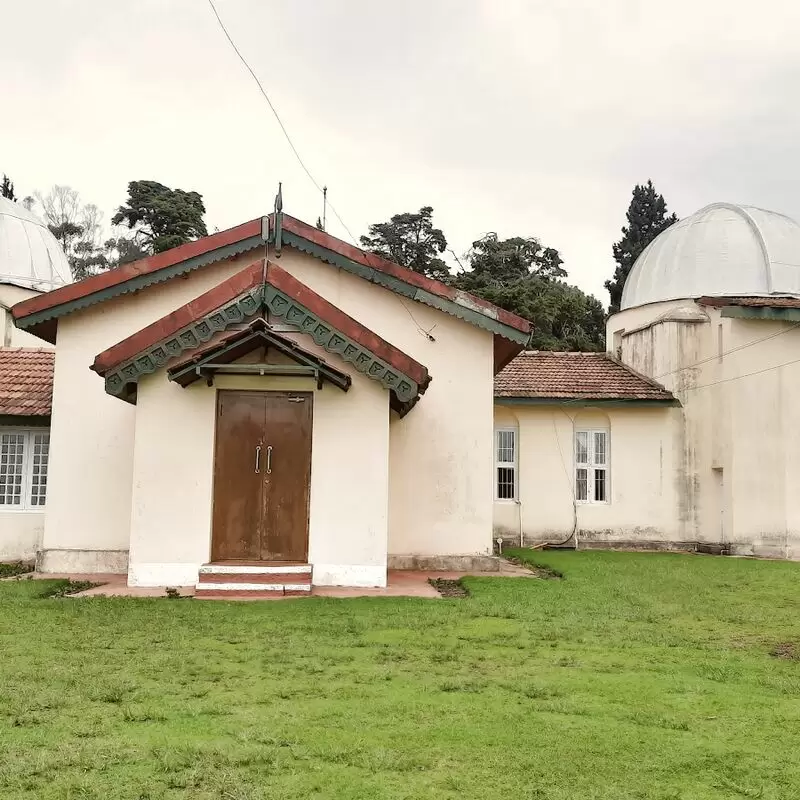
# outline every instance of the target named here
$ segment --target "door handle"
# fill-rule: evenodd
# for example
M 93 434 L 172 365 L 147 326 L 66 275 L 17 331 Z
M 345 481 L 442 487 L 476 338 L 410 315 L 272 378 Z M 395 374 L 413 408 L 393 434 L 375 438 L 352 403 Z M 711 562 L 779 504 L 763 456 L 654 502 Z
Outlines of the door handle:
M 272 470 L 271 471 L 271 466 L 272 446 L 267 446 L 267 468 L 266 470 L 267 474 L 271 474 Z
M 260 466 L 259 468 L 260 461 L 261 445 L 257 445 L 255 452 L 255 473 L 260 473 Z

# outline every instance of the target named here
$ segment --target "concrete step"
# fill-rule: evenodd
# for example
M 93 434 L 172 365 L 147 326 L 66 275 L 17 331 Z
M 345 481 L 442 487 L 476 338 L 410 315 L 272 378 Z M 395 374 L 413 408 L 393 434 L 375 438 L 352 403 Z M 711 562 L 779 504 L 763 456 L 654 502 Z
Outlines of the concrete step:
M 199 576 L 199 583 L 206 584 L 224 584 L 228 583 L 257 584 L 311 584 L 311 573 L 305 573 L 205 573 L 201 572 Z
M 211 563 L 200 566 L 200 575 L 289 575 L 312 575 L 312 566 L 307 564 L 288 562 L 244 562 L 238 563 L 228 562 L 226 563 Z
M 207 563 L 200 568 L 198 580 L 195 589 L 195 596 L 199 598 L 227 598 L 237 597 L 262 598 L 293 596 L 307 596 L 311 594 L 311 578 L 312 568 L 310 564 L 276 562 L 270 563 L 258 562 Z

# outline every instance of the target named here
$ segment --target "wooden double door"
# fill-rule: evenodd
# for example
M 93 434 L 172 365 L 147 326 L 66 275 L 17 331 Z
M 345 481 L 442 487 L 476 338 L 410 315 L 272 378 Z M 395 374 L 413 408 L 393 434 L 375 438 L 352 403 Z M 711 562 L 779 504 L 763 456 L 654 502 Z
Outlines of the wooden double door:
M 308 392 L 222 391 L 218 392 L 214 470 L 214 485 L 211 557 L 213 561 L 307 561 L 312 429 L 312 394 Z

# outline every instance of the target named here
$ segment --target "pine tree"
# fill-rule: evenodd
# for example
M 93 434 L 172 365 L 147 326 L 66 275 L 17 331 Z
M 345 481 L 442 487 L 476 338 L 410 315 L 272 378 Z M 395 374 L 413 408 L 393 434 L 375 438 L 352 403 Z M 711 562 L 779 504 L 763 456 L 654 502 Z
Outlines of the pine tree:
M 657 193 L 650 179 L 646 185 L 635 185 L 632 194 L 632 199 L 626 214 L 628 225 L 621 228 L 622 238 L 613 245 L 613 256 L 617 264 L 613 277 L 604 284 L 610 295 L 609 314 L 619 312 L 624 284 L 636 260 L 644 250 L 659 234 L 679 219 L 675 214 L 667 214 L 667 206 L 663 196 Z
M 2 181 L 0 181 L 0 196 L 13 201 L 16 199 L 14 188 L 14 184 L 6 174 L 3 174 Z

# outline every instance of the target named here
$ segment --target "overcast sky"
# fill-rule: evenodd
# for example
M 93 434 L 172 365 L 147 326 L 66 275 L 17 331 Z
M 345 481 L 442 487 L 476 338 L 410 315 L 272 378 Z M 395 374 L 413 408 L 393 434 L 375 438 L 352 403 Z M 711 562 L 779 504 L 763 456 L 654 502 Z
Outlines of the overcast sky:
M 431 205 L 451 245 L 459 255 L 481 234 L 534 235 L 563 253 L 570 280 L 608 304 L 603 282 L 612 272 L 611 243 L 618 238 L 633 184 L 651 178 L 680 217 L 714 201 L 746 202 L 800 217 L 800 2 L 693 0 L 481 0 L 215 0 L 223 21 L 271 96 L 304 159 L 355 236 L 394 213 Z M 279 179 L 284 183 L 285 211 L 313 223 L 321 209 L 321 198 L 297 164 L 258 90 L 229 46 L 205 0 L 0 0 L 0 172 L 8 172 L 21 195 L 68 183 L 111 216 L 131 179 L 150 179 L 203 194 L 209 230 L 225 228 L 270 211 Z M 329 216 L 329 231 L 347 240 L 348 234 Z

